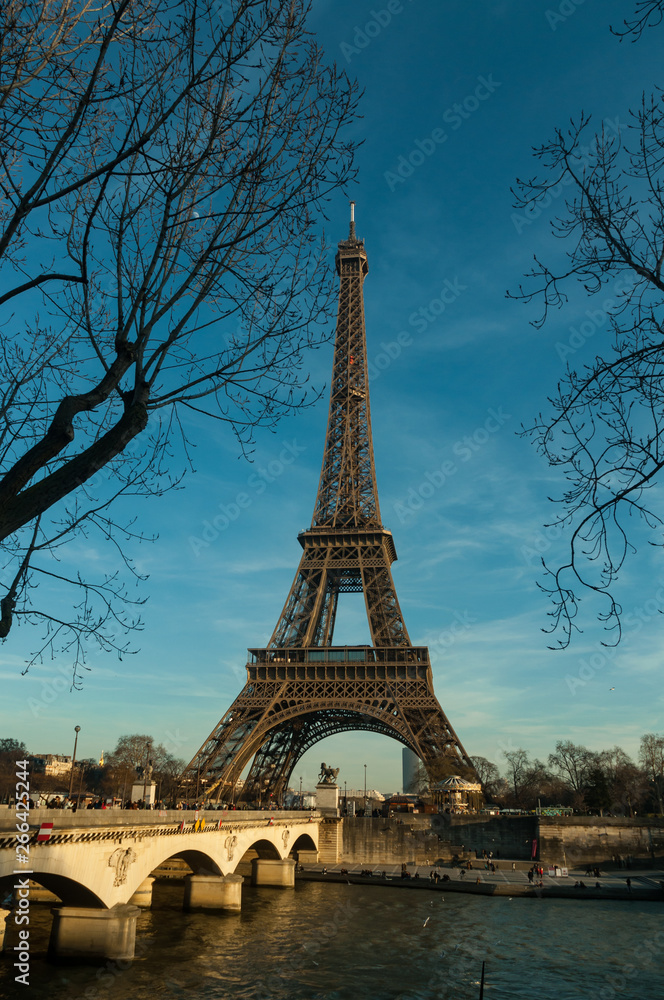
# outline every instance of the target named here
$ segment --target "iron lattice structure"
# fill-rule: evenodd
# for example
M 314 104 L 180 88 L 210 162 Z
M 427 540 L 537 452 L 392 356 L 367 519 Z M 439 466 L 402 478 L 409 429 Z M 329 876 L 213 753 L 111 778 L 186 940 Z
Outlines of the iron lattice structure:
M 363 292 L 368 263 L 363 241 L 356 238 L 352 209 L 349 239 L 339 243 L 336 263 L 340 287 L 328 424 L 321 473 L 311 527 L 297 537 L 304 551 L 291 589 L 267 649 L 250 649 L 246 685 L 181 776 L 182 794 L 230 799 L 244 768 L 254 758 L 242 790 L 243 799 L 262 801 L 268 794 L 279 800 L 300 757 L 320 739 L 349 730 L 368 730 L 392 737 L 416 752 L 429 772 L 445 758 L 456 767 L 473 767 L 435 696 L 427 648 L 411 646 L 392 579 L 391 564 L 397 558 L 392 534 L 382 526 L 377 492 L 371 430 Z M 332 646 L 338 598 L 341 593 L 363 593 L 373 646 Z

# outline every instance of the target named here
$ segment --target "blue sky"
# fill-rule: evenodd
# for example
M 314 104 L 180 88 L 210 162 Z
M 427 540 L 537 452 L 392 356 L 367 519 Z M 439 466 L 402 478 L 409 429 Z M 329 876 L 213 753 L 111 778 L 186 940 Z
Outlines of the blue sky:
M 565 653 L 547 650 L 547 601 L 537 589 L 539 551 L 551 558 L 563 543 L 557 532 L 542 530 L 555 512 L 546 497 L 560 493 L 560 481 L 516 431 L 543 407 L 565 369 L 561 355 L 595 303 L 573 288 L 568 306 L 537 332 L 529 324 L 539 310 L 505 298 L 506 288 L 516 289 L 534 253 L 554 263 L 565 248 L 551 237 L 548 222 L 555 205 L 532 220 L 514 212 L 509 186 L 537 171 L 530 151 L 583 109 L 608 128 L 623 129 L 642 92 L 660 79 L 662 32 L 650 31 L 638 44 L 620 43 L 608 32 L 630 9 L 622 0 L 578 3 L 492 2 L 317 0 L 311 25 L 327 55 L 356 76 L 365 92 L 357 126 L 359 183 L 346 193 L 356 200 L 357 234 L 364 238 L 370 266 L 365 295 L 373 431 L 382 521 L 394 534 L 398 558 L 392 573 L 412 641 L 430 645 L 436 694 L 467 750 L 503 765 L 502 751 L 520 746 L 543 758 L 561 738 L 599 749 L 620 745 L 635 756 L 641 733 L 664 730 L 661 665 L 664 564 L 658 551 L 643 544 L 620 577 L 619 595 L 631 623 L 618 650 L 606 650 L 589 600 L 582 605 L 584 632 Z M 122 659 L 94 654 L 82 691 L 69 692 L 70 666 L 65 658 L 20 672 L 35 640 L 25 629 L 15 631 L 0 651 L 4 695 L 3 734 L 24 740 L 32 752 L 71 753 L 74 725 L 80 724 L 79 755 L 97 757 L 125 733 L 146 732 L 188 761 L 242 688 L 247 647 L 264 646 L 274 628 L 300 557 L 297 533 L 310 524 L 320 468 L 327 413 L 327 393 L 317 406 L 259 435 L 252 465 L 237 457 L 236 442 L 220 427 L 202 423 L 196 428 L 195 473 L 180 490 L 136 506 L 141 526 L 160 540 L 134 549 L 140 570 L 150 574 L 139 653 Z M 350 733 L 324 741 L 307 754 L 294 774 L 312 787 L 322 760 L 337 766 L 349 787 L 362 787 L 366 762 L 369 785 L 387 791 L 401 788 L 401 745 L 381 737 Z M 364 608 L 350 597 L 340 608 L 336 642 L 368 642 Z M 332 245 L 348 234 L 348 201 L 340 194 L 330 206 L 325 234 Z M 64 558 L 84 566 L 109 566 L 110 553 L 78 543 Z M 574 364 L 583 364 L 609 335 L 600 323 L 575 350 Z M 314 384 L 328 382 L 332 344 L 309 356 Z M 250 499 L 222 531 L 205 528 L 224 511 L 232 513 L 239 493 Z

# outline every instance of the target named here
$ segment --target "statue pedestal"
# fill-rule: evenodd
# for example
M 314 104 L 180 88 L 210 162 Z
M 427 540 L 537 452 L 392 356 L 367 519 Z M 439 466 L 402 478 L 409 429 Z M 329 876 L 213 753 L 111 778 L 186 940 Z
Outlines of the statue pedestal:
M 316 809 L 326 817 L 339 817 L 339 788 L 336 784 L 320 783 L 316 787 Z

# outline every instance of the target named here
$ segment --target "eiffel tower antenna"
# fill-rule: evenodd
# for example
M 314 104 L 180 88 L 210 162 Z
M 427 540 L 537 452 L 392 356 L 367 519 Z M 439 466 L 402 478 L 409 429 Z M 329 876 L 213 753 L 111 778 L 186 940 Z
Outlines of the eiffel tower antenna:
M 230 802 L 243 769 L 253 759 L 242 793 L 244 799 L 261 802 L 267 794 L 279 800 L 299 759 L 311 746 L 328 736 L 350 730 L 367 730 L 390 736 L 415 752 L 431 774 L 445 761 L 450 769 L 475 769 L 434 695 L 428 648 L 411 645 L 392 579 L 391 565 L 397 558 L 392 533 L 382 526 L 376 483 L 370 413 L 363 287 L 369 268 L 363 240 L 356 238 L 354 204 L 351 200 L 349 237 L 339 243 L 335 263 L 339 278 L 339 299 L 327 428 L 321 471 L 311 526 L 297 536 L 303 553 L 292 587 L 266 649 L 249 649 L 247 684 L 180 777 L 182 794 L 202 793 Z M 339 594 L 363 593 L 372 646 L 333 646 L 333 639 Z

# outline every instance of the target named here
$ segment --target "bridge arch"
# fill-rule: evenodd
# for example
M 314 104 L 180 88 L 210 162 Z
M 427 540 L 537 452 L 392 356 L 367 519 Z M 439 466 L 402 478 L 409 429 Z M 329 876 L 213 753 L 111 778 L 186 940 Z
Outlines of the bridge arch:
M 317 846 L 311 836 L 307 834 L 301 834 L 291 846 L 289 854 L 293 857 L 297 857 L 297 852 L 302 851 L 317 851 Z
M 123 892 L 124 902 L 128 901 L 142 883 L 153 871 L 172 858 L 181 858 L 191 867 L 194 874 L 226 875 L 235 873 L 242 865 L 248 875 L 248 863 L 254 858 L 282 860 L 288 857 L 290 848 L 290 832 L 281 825 L 265 826 L 259 831 L 255 827 L 242 830 L 233 828 L 181 834 L 190 842 L 179 849 L 160 838 L 156 838 L 140 852 L 133 863 L 129 865 Z M 270 823 L 269 817 L 265 817 L 265 824 Z M 313 838 L 307 837 L 314 844 Z
M 222 875 L 223 873 L 219 860 L 214 857 L 213 853 L 197 848 L 185 848 L 180 850 L 165 850 L 156 855 L 151 851 L 144 857 L 139 857 L 138 863 L 132 866 L 127 881 L 126 900 L 128 901 L 144 880 L 162 865 L 172 859 L 181 859 L 187 863 L 194 874 Z
M 88 886 L 76 879 L 62 874 L 34 869 L 27 875 L 6 876 L 0 877 L 0 898 L 10 895 L 21 880 L 28 879 L 56 895 L 65 906 L 104 908 L 106 905 L 98 895 Z
M 268 859 L 282 860 L 284 856 L 280 851 L 276 844 L 266 838 L 262 838 L 249 845 L 245 851 L 245 856 L 250 852 L 254 852 L 251 856 Z

